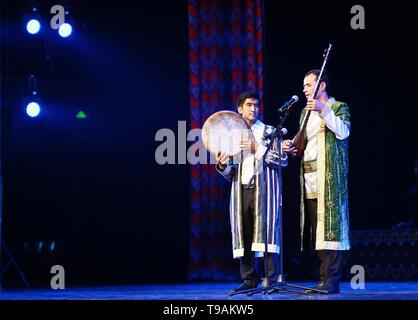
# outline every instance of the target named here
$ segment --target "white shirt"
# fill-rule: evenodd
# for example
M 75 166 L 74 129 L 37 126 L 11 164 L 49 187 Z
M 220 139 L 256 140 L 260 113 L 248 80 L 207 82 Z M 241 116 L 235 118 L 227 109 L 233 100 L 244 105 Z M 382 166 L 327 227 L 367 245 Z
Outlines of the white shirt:
M 241 178 L 242 184 L 248 184 L 255 173 L 254 169 L 255 165 L 255 159 L 261 161 L 267 149 L 268 148 L 262 145 L 262 139 L 265 128 L 265 124 L 258 120 L 252 125 L 251 129 L 255 139 L 259 145 L 257 150 L 255 154 L 251 154 L 244 158 L 242 165 Z
M 336 135 L 337 139 L 343 140 L 348 137 L 350 133 L 349 128 L 346 123 L 336 116 L 334 112 L 331 108 L 332 104 L 335 103 L 335 98 L 330 97 L 325 105 L 329 107 L 325 109 L 320 113 L 316 111 L 312 111 L 306 127 L 307 143 L 304 153 L 304 160 L 307 161 L 317 159 L 317 137 L 322 119 L 327 127 Z M 317 194 L 317 172 L 304 173 L 305 183 L 305 192 L 312 195 Z

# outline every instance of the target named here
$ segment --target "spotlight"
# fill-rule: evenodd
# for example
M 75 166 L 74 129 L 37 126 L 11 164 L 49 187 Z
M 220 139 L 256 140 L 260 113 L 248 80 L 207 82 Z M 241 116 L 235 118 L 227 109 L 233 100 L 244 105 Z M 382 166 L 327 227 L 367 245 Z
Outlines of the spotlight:
M 41 27 L 41 26 L 40 22 L 36 19 L 31 19 L 31 20 L 27 22 L 26 27 L 27 32 L 33 35 L 38 33 L 40 31 Z
M 82 111 L 80 111 L 76 114 L 76 118 L 81 120 L 82 119 L 86 119 L 87 117 L 86 113 Z
M 72 32 L 72 26 L 68 23 L 64 23 L 59 27 L 58 31 L 61 37 L 65 38 L 70 36 Z
M 41 109 L 40 105 L 36 102 L 32 101 L 33 102 L 29 102 L 26 107 L 26 111 L 27 115 L 33 118 L 36 117 L 40 114 Z

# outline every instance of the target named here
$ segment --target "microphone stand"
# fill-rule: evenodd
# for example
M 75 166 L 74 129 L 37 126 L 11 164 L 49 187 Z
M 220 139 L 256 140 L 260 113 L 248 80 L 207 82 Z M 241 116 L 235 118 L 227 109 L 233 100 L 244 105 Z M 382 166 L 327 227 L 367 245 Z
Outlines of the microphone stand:
M 305 290 L 309 290 L 320 293 L 328 293 L 325 291 L 313 288 L 310 288 L 293 284 L 287 282 L 284 273 L 283 235 L 282 210 L 282 177 L 281 166 L 282 156 L 281 145 L 279 151 L 279 164 L 278 168 L 279 184 L 279 225 L 280 251 L 279 274 L 277 281 L 277 283 L 271 284 L 269 283 L 268 274 L 268 233 L 267 218 L 265 221 L 265 233 L 266 237 L 265 240 L 264 263 L 264 279 L 261 288 L 257 288 L 240 291 L 229 294 L 232 296 L 238 294 L 246 294 L 250 296 L 260 292 L 271 294 L 277 291 L 284 291 L 305 294 L 309 294 L 303 291 L 292 289 L 293 288 Z M 277 140 L 281 143 L 283 135 L 283 125 L 289 113 L 290 107 L 293 105 L 291 104 L 281 112 L 280 121 L 275 130 L 269 137 L 270 140 L 267 146 L 267 149 L 262 160 L 264 161 L 268 151 L 270 150 L 276 138 L 280 138 Z

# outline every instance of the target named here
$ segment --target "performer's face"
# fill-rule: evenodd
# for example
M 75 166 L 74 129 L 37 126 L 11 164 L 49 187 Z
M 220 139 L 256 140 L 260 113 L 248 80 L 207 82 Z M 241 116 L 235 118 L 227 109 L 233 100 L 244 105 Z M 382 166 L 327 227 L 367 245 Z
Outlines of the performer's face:
M 305 95 L 306 99 L 310 99 L 313 95 L 313 92 L 316 84 L 316 80 L 317 78 L 315 74 L 310 74 L 304 78 L 303 85 L 303 92 Z
M 259 100 L 252 98 L 248 98 L 244 101 L 243 105 L 238 108 L 238 111 L 248 123 L 253 123 L 257 120 L 259 111 Z
M 317 76 L 314 74 L 310 74 L 304 78 L 303 85 L 303 91 L 307 100 L 309 99 L 313 99 L 314 90 L 316 85 L 317 80 Z M 317 97 L 319 97 L 324 90 L 325 92 L 326 86 L 325 82 L 321 82 L 319 87 L 318 90 Z

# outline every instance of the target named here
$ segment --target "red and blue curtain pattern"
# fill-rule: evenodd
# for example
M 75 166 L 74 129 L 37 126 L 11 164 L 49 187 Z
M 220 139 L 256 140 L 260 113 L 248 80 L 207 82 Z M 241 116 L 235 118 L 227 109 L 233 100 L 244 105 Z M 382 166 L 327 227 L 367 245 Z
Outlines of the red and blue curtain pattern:
M 262 41 L 263 29 L 262 0 L 189 0 L 188 7 L 189 26 L 190 102 L 191 129 L 201 128 L 208 117 L 217 111 L 229 109 L 236 112 L 236 102 L 240 93 L 247 90 L 258 91 L 262 102 L 263 91 L 263 62 Z M 191 235 L 188 280 L 236 280 L 239 275 L 237 263 L 233 261 L 232 255 L 228 205 L 231 186 L 217 173 L 213 164 L 199 164 L 191 166 L 191 214 L 190 229 Z M 262 115 L 263 105 L 260 106 L 260 114 Z

